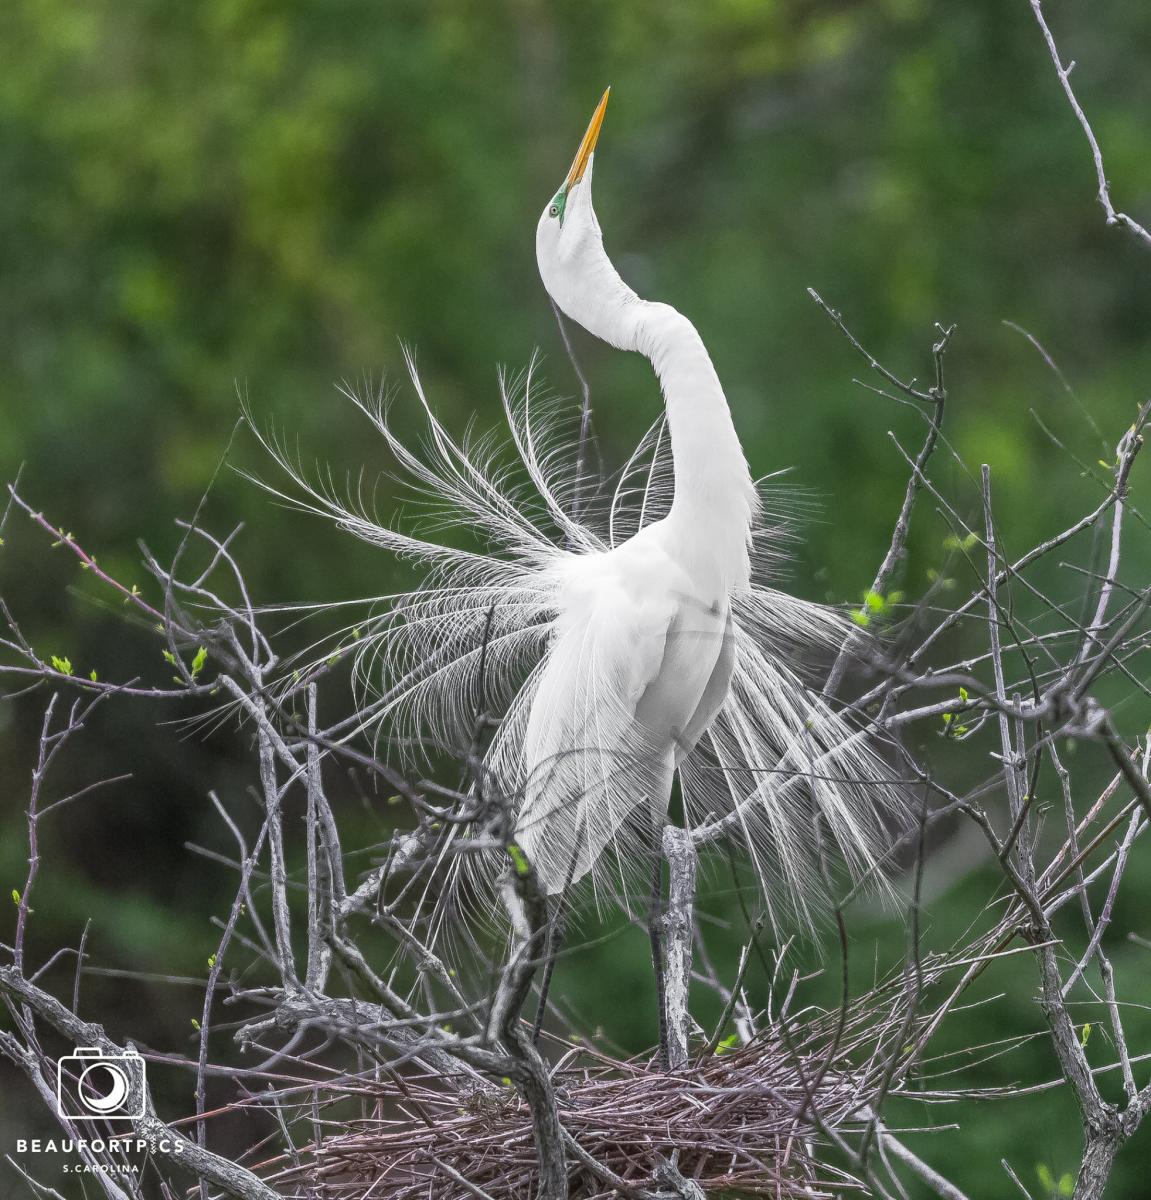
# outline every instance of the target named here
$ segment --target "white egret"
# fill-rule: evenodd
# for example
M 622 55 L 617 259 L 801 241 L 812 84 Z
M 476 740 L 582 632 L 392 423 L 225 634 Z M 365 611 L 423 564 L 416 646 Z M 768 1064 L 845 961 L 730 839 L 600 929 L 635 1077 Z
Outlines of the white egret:
M 328 514 L 356 535 L 431 568 L 420 588 L 385 601 L 356 631 L 360 678 L 385 688 L 363 715 L 411 743 L 448 748 L 466 745 L 479 702 L 502 718 L 486 756 L 489 771 L 518 803 L 516 838 L 549 894 L 564 892 L 586 876 L 611 887 L 649 862 L 651 832 L 663 827 L 678 774 L 685 822 L 721 818 L 745 846 L 770 902 L 806 922 L 811 898 L 824 890 L 819 848 L 835 843 L 853 874 L 872 869 L 899 791 L 867 740 L 805 684 L 799 663 L 841 647 L 853 628 L 842 611 L 789 596 L 765 583 L 778 563 L 787 523 L 767 520 L 716 371 L 695 327 L 670 305 L 642 300 L 622 280 L 606 254 L 592 201 L 594 153 L 608 100 L 604 93 L 563 184 L 544 208 L 536 229 L 536 255 L 545 289 L 565 315 L 611 346 L 645 355 L 659 379 L 666 412 L 625 466 L 600 516 L 573 468 L 575 452 L 556 403 L 540 403 L 531 367 L 519 381 L 501 380 L 515 458 L 510 465 L 489 439 L 453 440 L 432 411 L 410 357 L 407 363 L 429 427 L 423 454 L 410 450 L 389 427 L 385 403 L 358 399 L 423 497 L 451 523 L 476 529 L 484 550 L 464 550 L 385 526 L 364 503 L 342 499 L 330 478 L 317 485 L 281 450 L 279 458 L 308 492 L 307 508 Z
M 795 885 L 801 884 L 791 851 L 797 840 L 810 844 L 812 812 L 797 821 L 775 808 L 785 777 L 808 772 L 842 777 L 812 790 L 833 833 L 865 860 L 876 826 L 857 787 L 884 775 L 878 764 L 771 652 L 778 640 L 836 645 L 846 633 L 842 616 L 776 593 L 769 596 L 752 588 L 751 549 L 761 505 L 719 378 L 695 326 L 670 305 L 643 300 L 623 282 L 606 254 L 592 201 L 594 154 L 609 97 L 604 92 L 566 178 L 538 220 L 536 258 L 545 289 L 566 316 L 617 349 L 638 352 L 651 362 L 662 388 L 675 479 L 669 511 L 609 550 L 568 554 L 555 564 L 556 609 L 548 652 L 534 689 L 523 741 L 525 793 L 516 835 L 551 893 L 588 872 L 637 811 L 647 805 L 655 829 L 666 819 L 675 771 L 683 769 L 726 707 L 726 719 L 711 738 L 710 757 L 722 776 L 750 770 L 759 777 L 732 788 L 731 779 L 716 780 L 703 808 L 714 809 L 714 785 L 755 799 L 762 812 L 746 814 L 747 824 L 782 842 L 775 847 Z M 782 764 L 783 776 L 762 773 Z

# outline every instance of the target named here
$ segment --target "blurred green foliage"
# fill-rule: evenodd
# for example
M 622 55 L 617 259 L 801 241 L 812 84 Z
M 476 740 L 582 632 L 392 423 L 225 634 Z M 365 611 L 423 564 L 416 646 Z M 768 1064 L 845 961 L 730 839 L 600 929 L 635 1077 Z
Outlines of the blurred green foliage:
M 541 345 L 555 389 L 576 390 L 534 265 L 533 229 L 604 84 L 614 89 L 596 172 L 597 207 L 611 253 L 640 293 L 674 303 L 695 319 L 716 360 L 757 474 L 795 466 L 794 481 L 816 492 L 823 514 L 806 527 L 794 585 L 806 594 L 859 603 L 885 546 L 907 472 L 886 431 L 911 446 L 919 418 L 850 383 L 862 365 L 804 293 L 814 285 L 876 354 L 901 375 L 928 375 L 934 321 L 955 322 L 948 438 L 967 462 L 992 464 L 1009 547 L 1023 548 L 1079 513 L 1099 490 L 1039 426 L 1031 410 L 1085 462 L 1106 461 L 1144 394 L 1151 361 L 1149 260 L 1101 221 L 1087 149 L 1060 92 L 1026 3 L 997 0 L 745 0 L 552 3 L 451 0 L 205 0 L 182 6 L 155 0 L 19 0 L 0 9 L 0 324 L 7 368 L 0 374 L 0 476 L 24 467 L 23 492 L 127 582 L 144 583 L 135 539 L 165 554 L 214 472 L 238 414 L 237 391 L 326 459 L 375 471 L 389 466 L 332 380 L 396 371 L 401 339 L 415 344 L 430 397 L 450 427 L 497 422 L 496 363 L 521 364 Z M 208 788 L 243 790 L 243 743 L 229 733 L 193 734 L 141 707 L 104 711 L 89 733 L 77 780 L 131 769 L 135 779 L 49 830 L 34 925 L 43 947 L 75 940 L 89 915 L 100 960 L 144 970 L 201 972 L 231 880 L 182 849 L 186 838 L 227 850 L 202 798 Z M 1052 2 L 1049 12 L 1103 145 L 1117 199 L 1134 213 L 1151 213 L 1151 7 L 1112 0 L 1099 6 Z M 207 508 L 214 528 L 248 522 L 238 546 L 257 600 L 321 600 L 391 591 L 395 565 L 324 526 L 276 508 L 244 479 L 225 471 Z M 76 565 L 21 529 L 0 552 L 0 585 L 39 646 L 102 678 L 125 678 L 160 666 L 154 643 L 76 595 Z M 1076 1152 L 1069 1098 L 1049 1093 L 1004 1110 L 975 1103 L 944 1115 L 964 1132 L 926 1140 L 934 1161 L 976 1196 L 1008 1193 L 998 1159 L 1008 1153 L 1037 1194 L 1058 1193 Z M 594 971 L 569 973 L 573 1009 L 630 1049 L 651 1040 L 650 974 L 634 929 L 603 944 Z M 648 367 L 578 337 L 607 465 L 616 466 L 659 408 Z M 40 712 L 36 701 L 0 710 L 3 887 L 23 880 L 22 799 Z M 1010 992 L 987 1031 L 976 1010 L 953 1031 L 956 1048 L 1034 1028 L 1030 964 L 1018 959 L 989 986 Z M 901 588 L 913 600 L 947 558 L 946 527 L 921 510 Z M 942 893 L 929 919 L 941 944 L 956 936 L 991 886 L 977 875 Z M 199 1006 L 194 991 L 154 991 L 146 1026 L 155 1043 L 175 1043 Z M 139 991 L 95 980 L 86 993 L 118 1033 L 141 1020 Z M 982 1069 L 982 1082 L 1051 1075 L 1047 1048 L 1040 1042 Z M 865 914 L 854 931 L 862 971 L 875 941 L 899 945 L 891 920 Z M 1063 366 L 1073 397 L 1008 321 L 1030 330 Z M 1115 1195 L 1138 1196 L 1138 1147 L 1129 1148 Z M 970 481 L 940 458 L 939 478 L 975 508 Z M 234 459 L 268 470 L 242 434 Z M 1134 579 L 1151 568 L 1136 546 L 1126 564 Z M 415 408 L 401 390 L 396 413 L 402 431 Z M 1143 912 L 1115 924 L 1147 931 Z

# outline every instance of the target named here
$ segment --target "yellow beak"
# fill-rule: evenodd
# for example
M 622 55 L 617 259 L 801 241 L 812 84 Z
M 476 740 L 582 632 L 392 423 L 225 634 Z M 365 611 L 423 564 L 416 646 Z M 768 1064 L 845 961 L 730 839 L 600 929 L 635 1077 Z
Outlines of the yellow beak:
M 605 91 L 593 115 L 582 140 L 565 182 L 565 188 L 569 188 L 582 179 L 596 144 L 603 121 L 610 93 L 610 86 Z

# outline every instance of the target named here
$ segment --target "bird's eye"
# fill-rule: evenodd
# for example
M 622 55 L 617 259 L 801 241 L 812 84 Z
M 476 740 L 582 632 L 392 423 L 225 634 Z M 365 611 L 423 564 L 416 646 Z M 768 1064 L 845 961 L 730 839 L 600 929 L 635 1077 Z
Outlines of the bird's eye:
M 559 216 L 560 209 L 558 205 L 553 203 L 549 208 L 548 212 L 550 216 L 554 218 Z

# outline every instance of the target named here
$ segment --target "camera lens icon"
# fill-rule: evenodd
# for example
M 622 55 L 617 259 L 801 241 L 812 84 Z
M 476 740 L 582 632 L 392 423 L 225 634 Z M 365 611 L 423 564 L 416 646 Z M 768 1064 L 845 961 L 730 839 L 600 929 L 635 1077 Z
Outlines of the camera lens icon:
M 134 1119 L 144 1116 L 144 1060 L 137 1054 L 108 1055 L 95 1048 L 78 1048 L 73 1054 L 64 1056 L 58 1061 L 57 1082 L 59 1113 L 73 1120 Z

